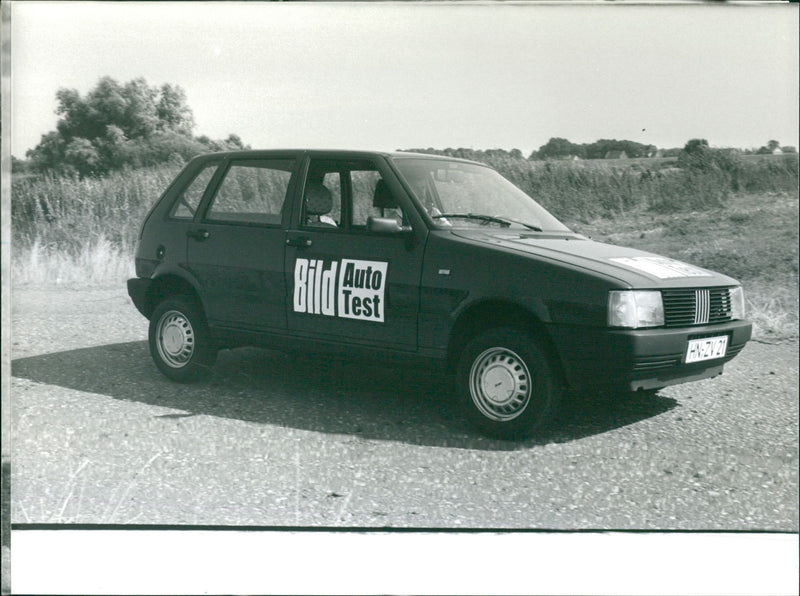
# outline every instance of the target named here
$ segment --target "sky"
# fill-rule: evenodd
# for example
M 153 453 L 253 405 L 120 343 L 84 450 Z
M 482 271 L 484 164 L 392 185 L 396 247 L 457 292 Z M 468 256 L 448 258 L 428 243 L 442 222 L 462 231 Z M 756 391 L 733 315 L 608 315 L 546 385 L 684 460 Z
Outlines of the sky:
M 105 75 L 123 83 L 142 76 L 152 87 L 167 83 L 181 85 L 196 119 L 195 134 L 222 140 L 232 133 L 254 148 L 305 147 L 392 149 L 453 147 L 520 149 L 526 156 L 555 136 L 586 144 L 602 138 L 627 139 L 664 148 L 683 146 L 691 138 L 706 138 L 712 146 L 758 148 L 772 139 L 798 147 L 798 4 L 727 4 L 523 3 L 398 3 L 34 2 L 11 2 L 11 154 L 20 158 L 57 124 L 55 92 L 60 88 L 76 89 L 84 96 Z

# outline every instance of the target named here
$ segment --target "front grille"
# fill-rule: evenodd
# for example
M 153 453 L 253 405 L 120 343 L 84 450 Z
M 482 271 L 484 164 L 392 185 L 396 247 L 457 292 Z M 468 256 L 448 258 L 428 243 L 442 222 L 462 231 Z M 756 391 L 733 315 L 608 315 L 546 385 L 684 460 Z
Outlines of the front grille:
M 679 327 L 720 323 L 731 321 L 731 301 L 729 288 L 705 288 L 703 289 L 678 289 L 662 290 L 665 320 L 665 327 Z

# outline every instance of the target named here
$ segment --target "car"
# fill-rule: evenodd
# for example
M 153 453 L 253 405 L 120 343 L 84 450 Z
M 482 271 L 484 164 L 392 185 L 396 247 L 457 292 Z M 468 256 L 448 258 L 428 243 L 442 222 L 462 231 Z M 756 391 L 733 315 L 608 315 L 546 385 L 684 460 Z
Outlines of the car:
M 300 149 L 221 152 L 197 156 L 187 164 L 154 205 L 142 225 L 135 256 L 136 277 L 126 283 L 134 306 L 149 320 L 149 349 L 158 369 L 173 381 L 188 382 L 208 375 L 220 350 L 246 346 L 380 359 L 393 363 L 430 365 L 466 415 L 481 433 L 505 439 L 527 438 L 545 429 L 569 395 L 616 391 L 654 391 L 667 385 L 715 377 L 752 337 L 742 287 L 736 280 L 712 271 L 642 251 L 596 242 L 571 230 L 495 170 L 478 162 L 419 153 Z

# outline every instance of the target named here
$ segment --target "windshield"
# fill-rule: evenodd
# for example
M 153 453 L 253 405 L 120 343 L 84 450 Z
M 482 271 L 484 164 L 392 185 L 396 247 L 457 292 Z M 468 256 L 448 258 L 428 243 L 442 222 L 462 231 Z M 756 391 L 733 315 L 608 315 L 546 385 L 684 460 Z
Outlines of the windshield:
M 519 227 L 539 231 L 570 231 L 534 200 L 491 168 L 463 162 L 421 158 L 395 158 L 393 162 L 435 224 L 441 227 L 475 227 L 491 225 L 505 227 Z

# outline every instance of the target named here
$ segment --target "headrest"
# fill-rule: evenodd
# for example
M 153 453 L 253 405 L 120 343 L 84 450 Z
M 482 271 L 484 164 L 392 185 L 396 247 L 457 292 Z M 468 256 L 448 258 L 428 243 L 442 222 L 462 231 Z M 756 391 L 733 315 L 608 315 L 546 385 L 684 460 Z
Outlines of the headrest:
M 373 201 L 373 206 L 377 208 L 387 209 L 398 208 L 399 204 L 391 193 L 386 183 L 383 179 L 379 179 L 374 190 Z
M 311 181 L 307 183 L 305 191 L 306 211 L 307 215 L 324 215 L 330 212 L 333 206 L 332 196 L 330 190 L 321 183 Z

